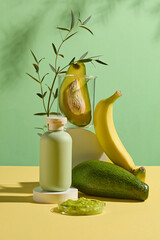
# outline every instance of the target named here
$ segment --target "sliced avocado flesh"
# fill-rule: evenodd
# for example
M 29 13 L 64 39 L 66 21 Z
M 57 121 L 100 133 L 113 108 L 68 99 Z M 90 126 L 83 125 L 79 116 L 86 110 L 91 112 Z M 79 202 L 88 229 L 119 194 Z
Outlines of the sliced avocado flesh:
M 78 62 L 77 64 L 72 64 L 69 68 L 66 74 L 67 75 L 74 75 L 72 76 L 66 76 L 63 81 L 60 88 L 59 95 L 59 106 L 62 113 L 67 117 L 70 122 L 78 126 L 85 126 L 89 124 L 91 120 L 91 107 L 88 89 L 86 79 L 84 76 L 86 74 L 85 65 L 82 63 Z

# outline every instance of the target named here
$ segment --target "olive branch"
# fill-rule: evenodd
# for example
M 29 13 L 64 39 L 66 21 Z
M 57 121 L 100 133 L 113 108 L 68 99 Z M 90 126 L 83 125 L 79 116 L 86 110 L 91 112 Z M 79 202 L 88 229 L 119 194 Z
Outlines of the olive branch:
M 76 23 L 75 18 L 73 11 L 71 11 L 71 24 L 70 28 L 61 27 L 57 27 L 60 31 L 67 32 L 58 47 L 53 43 L 52 42 L 52 46 L 55 56 L 55 61 L 54 66 L 50 64 L 49 65 L 51 69 L 54 74 L 54 77 L 51 86 L 46 85 L 48 89 L 48 91 L 44 91 L 43 88 L 43 84 L 46 77 L 46 76 L 50 74 L 48 72 L 42 77 L 41 77 L 39 72 L 40 66 L 41 61 L 45 59 L 46 58 L 41 58 L 39 61 L 31 49 L 31 53 L 34 59 L 35 63 L 33 63 L 34 68 L 37 75 L 37 77 L 32 76 L 31 74 L 27 73 L 25 73 L 40 85 L 40 93 L 37 93 L 37 96 L 42 99 L 43 109 L 44 107 L 44 112 L 36 113 L 33 115 L 39 116 L 43 116 L 58 115 L 58 113 L 56 112 L 52 112 L 52 106 L 58 95 L 58 87 L 54 92 L 53 90 L 58 74 L 66 73 L 65 69 L 71 65 L 71 64 L 75 64 L 79 61 L 80 62 L 86 63 L 90 62 L 93 63 L 93 61 L 104 65 L 108 65 L 108 64 L 98 59 L 102 55 L 85 58 L 88 54 L 88 52 L 85 52 L 80 58 L 76 60 L 76 57 L 73 57 L 69 63 L 63 67 L 58 66 L 58 61 L 59 57 L 64 58 L 64 56 L 61 52 L 61 49 L 65 42 L 78 33 L 79 28 L 85 29 L 86 30 L 91 34 L 93 35 L 93 33 L 86 25 L 89 21 L 92 17 L 90 16 L 82 22 L 79 15 Z M 37 128 L 35 129 L 40 129 L 44 131 L 46 126 L 42 127 L 44 128 Z M 46 100 L 47 96 L 48 94 L 48 100 L 47 98 Z

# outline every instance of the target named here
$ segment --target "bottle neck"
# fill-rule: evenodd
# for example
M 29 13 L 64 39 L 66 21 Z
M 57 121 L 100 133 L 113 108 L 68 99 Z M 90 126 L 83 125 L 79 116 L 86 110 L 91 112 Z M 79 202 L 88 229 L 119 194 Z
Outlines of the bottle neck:
M 49 124 L 49 131 L 63 131 L 64 129 L 64 125 L 53 124 Z

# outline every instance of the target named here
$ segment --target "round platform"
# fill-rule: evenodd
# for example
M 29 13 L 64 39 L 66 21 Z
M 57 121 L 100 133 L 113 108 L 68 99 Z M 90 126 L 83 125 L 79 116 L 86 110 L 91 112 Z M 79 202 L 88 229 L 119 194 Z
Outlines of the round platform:
M 80 163 L 85 161 L 92 160 L 98 160 L 107 161 L 107 156 L 102 149 L 99 143 L 95 133 L 91 132 L 90 130 L 78 128 L 73 128 L 75 129 L 67 129 L 67 131 L 70 135 L 72 138 L 72 167 L 74 167 Z
M 74 188 L 70 188 L 66 191 L 62 192 L 50 192 L 44 191 L 41 187 L 37 187 L 33 189 L 33 199 L 35 202 L 44 203 L 57 203 L 65 201 L 69 199 L 77 200 L 78 198 L 78 189 Z

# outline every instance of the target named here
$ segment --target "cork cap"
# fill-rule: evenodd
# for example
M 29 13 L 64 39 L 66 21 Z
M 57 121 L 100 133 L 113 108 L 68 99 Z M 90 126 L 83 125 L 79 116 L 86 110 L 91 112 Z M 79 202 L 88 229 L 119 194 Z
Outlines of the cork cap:
M 49 126 L 49 130 L 63 130 L 64 128 L 64 126 L 67 122 L 67 118 L 65 117 L 47 117 L 46 120 L 46 122 Z

